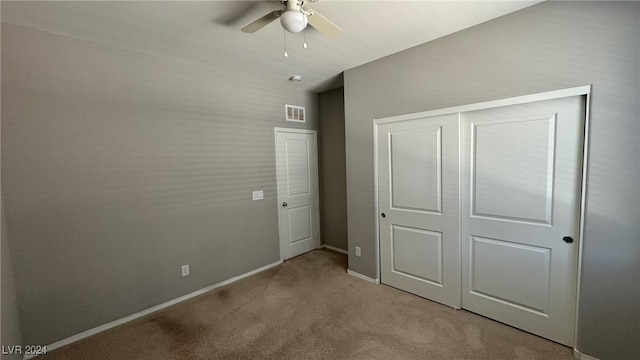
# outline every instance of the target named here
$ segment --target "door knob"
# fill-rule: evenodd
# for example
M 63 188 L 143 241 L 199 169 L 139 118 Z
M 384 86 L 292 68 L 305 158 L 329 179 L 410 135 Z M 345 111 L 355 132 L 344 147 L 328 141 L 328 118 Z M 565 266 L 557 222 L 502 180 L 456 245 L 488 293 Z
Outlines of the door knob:
M 574 241 L 572 237 L 568 236 L 564 236 L 566 237 L 563 237 L 563 241 L 566 243 L 570 244 Z
M 283 207 L 287 207 L 289 205 L 285 202 L 283 202 L 282 205 Z
M 386 214 L 385 213 L 381 213 L 381 217 L 384 218 L 386 217 Z

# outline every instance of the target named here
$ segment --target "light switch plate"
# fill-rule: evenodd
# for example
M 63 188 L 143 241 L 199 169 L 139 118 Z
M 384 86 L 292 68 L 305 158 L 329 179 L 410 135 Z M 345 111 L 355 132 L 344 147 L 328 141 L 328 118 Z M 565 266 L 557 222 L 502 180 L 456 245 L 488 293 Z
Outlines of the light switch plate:
M 263 191 L 253 191 L 252 197 L 253 195 L 253 200 L 262 200 L 264 198 Z

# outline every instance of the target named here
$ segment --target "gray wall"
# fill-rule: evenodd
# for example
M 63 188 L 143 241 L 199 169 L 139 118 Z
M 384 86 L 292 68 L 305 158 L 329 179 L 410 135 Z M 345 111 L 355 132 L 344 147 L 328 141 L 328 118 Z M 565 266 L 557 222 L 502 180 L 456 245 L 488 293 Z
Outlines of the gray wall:
M 320 174 L 322 243 L 340 249 L 347 250 L 346 162 L 345 153 L 345 130 L 344 89 L 340 88 L 319 94 L 319 166 Z
M 317 128 L 317 94 L 296 90 L 285 80 L 277 83 L 192 60 L 148 55 L 3 23 L 2 32 L 2 188 L 16 280 L 20 318 L 25 344 L 47 344 L 279 260 L 274 135 L 274 126 Z M 307 124 L 296 124 L 284 121 L 284 103 L 307 107 Z M 264 201 L 252 201 L 252 190 L 264 190 Z M 181 279 L 180 265 L 191 265 L 191 275 Z
M 545 2 L 495 20 L 350 70 L 345 72 L 349 263 L 349 269 L 374 278 L 378 275 L 375 247 L 374 176 L 372 119 L 588 84 L 592 84 L 591 124 L 584 252 L 580 298 L 578 348 L 583 353 L 603 359 L 623 359 L 638 358 L 640 351 L 640 187 L 640 107 L 640 3 Z M 362 258 L 352 257 L 354 245 L 362 248 Z
M 18 346 L 22 345 L 20 326 L 18 318 L 18 312 L 16 300 L 16 292 L 11 257 L 6 230 L 6 226 L 3 200 L 0 200 L 1 220 L 1 230 L 0 265 L 1 282 L 0 295 L 0 305 L 1 311 L 0 318 L 1 330 L 0 328 L 1 338 L 0 336 L 1 345 L 5 347 Z M 11 355 L 5 355 L 3 351 L 0 356 L 1 360 L 18 359 L 22 358 L 19 354 Z

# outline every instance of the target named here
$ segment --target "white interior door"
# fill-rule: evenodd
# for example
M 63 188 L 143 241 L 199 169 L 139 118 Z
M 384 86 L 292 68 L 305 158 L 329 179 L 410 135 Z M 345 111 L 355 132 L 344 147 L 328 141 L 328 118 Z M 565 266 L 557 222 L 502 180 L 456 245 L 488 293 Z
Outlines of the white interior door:
M 275 128 L 277 180 L 278 188 L 279 225 L 281 256 L 283 260 L 288 259 L 320 247 L 317 156 L 316 130 L 303 130 Z
M 458 137 L 458 114 L 454 114 L 378 125 L 378 169 L 380 249 L 381 269 L 381 282 L 456 308 L 460 308 L 459 215 Z
M 462 304 L 464 308 L 569 346 L 574 346 L 574 331 L 578 262 L 579 214 L 585 110 L 584 97 L 577 96 L 567 98 L 461 113 L 462 149 L 462 197 L 461 220 L 463 283 Z

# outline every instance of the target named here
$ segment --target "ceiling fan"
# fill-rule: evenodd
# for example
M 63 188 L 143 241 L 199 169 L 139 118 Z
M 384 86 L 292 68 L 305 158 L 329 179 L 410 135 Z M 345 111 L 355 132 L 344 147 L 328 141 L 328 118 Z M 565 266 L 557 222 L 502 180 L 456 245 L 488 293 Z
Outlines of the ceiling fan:
M 253 33 L 279 18 L 283 28 L 290 32 L 295 33 L 303 31 L 308 24 L 328 36 L 333 38 L 338 36 L 342 33 L 342 29 L 337 26 L 323 16 L 311 9 L 307 10 L 303 8 L 304 0 L 285 0 L 279 2 L 285 6 L 285 9 L 271 12 L 253 22 L 240 30 L 247 33 Z M 318 0 L 310 0 L 314 2 Z

